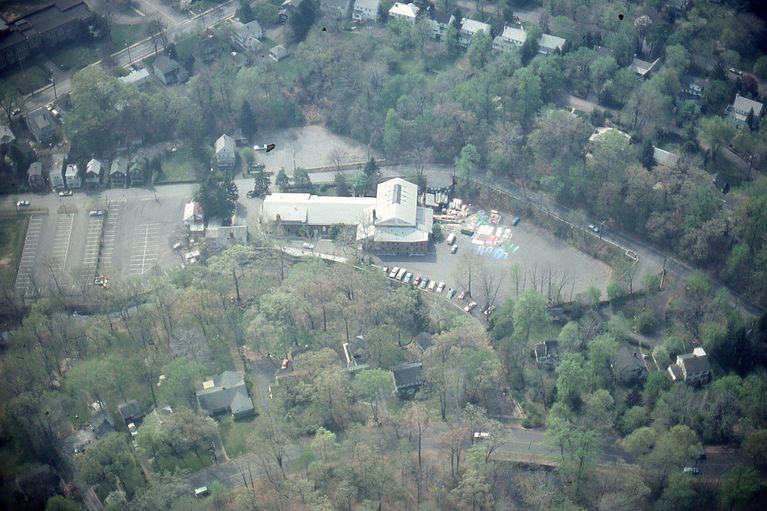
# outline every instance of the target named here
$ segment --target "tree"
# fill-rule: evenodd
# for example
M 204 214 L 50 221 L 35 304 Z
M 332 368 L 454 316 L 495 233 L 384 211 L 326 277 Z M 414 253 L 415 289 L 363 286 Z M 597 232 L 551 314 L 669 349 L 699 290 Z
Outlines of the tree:
M 49 498 L 46 504 L 45 511 L 78 511 L 81 509 L 80 504 L 76 501 L 59 495 Z
M 729 510 L 738 509 L 747 509 L 754 496 L 763 486 L 762 479 L 757 471 L 752 467 L 739 465 L 725 473 L 722 477 L 721 484 L 721 496 L 724 503 Z
M 251 6 L 249 0 L 240 0 L 240 5 L 238 10 L 239 20 L 242 24 L 247 24 L 255 19 L 255 15 Z
M 670 475 L 666 486 L 663 491 L 657 504 L 657 508 L 661 511 L 673 511 L 681 509 L 692 509 L 696 493 L 692 475 L 679 472 L 675 472 Z
M 459 156 L 455 163 L 455 170 L 464 180 L 464 193 L 468 193 L 470 186 L 470 180 L 476 173 L 479 169 L 480 155 L 475 145 L 469 144 L 463 147 Z
M 642 426 L 632 431 L 621 442 L 622 447 L 630 454 L 634 457 L 643 461 L 645 456 L 651 452 L 655 444 L 657 437 L 655 430 L 649 427 Z
M 275 179 L 275 184 L 280 192 L 286 192 L 290 189 L 290 185 L 289 178 L 285 172 L 284 168 L 281 168 L 278 173 Z
M 557 395 L 559 400 L 570 406 L 579 400 L 581 395 L 587 390 L 588 382 L 588 375 L 584 369 L 584 361 L 583 356 L 578 353 L 566 353 L 556 370 L 557 378 Z
M 310 29 L 315 22 L 318 16 L 316 7 L 314 0 L 302 1 L 296 12 L 290 16 L 288 22 L 290 30 L 290 40 L 295 44 L 302 42 L 306 37 Z
M 297 191 L 311 192 L 313 190 L 313 186 L 310 178 L 308 172 L 303 168 L 299 167 L 295 169 L 293 177 L 293 188 Z
M 749 432 L 746 436 L 742 445 L 742 449 L 756 466 L 760 468 L 767 467 L 767 429 L 760 429 Z
M 251 107 L 250 102 L 244 100 L 240 113 L 240 127 L 242 130 L 244 135 L 249 139 L 256 133 L 256 119 Z
M 75 459 L 75 477 L 90 485 L 103 484 L 116 489 L 118 478 L 130 499 L 145 484 L 144 479 L 132 448 L 123 434 L 113 433 L 93 444 Z
M 215 218 L 221 219 L 223 225 L 227 225 L 236 209 L 238 195 L 237 188 L 230 176 L 219 173 L 211 173 L 205 179 L 193 196 L 195 201 L 201 203 L 206 221 Z
M 386 396 L 391 390 L 393 382 L 390 371 L 378 368 L 365 370 L 358 374 L 353 381 L 353 387 L 356 393 L 359 397 L 368 401 L 374 421 L 379 422 L 379 407 L 381 403 L 385 401 Z
M 522 121 L 522 126 L 529 129 L 533 119 L 543 104 L 541 97 L 541 79 L 528 68 L 521 68 L 515 72 L 513 77 L 515 82 L 517 95 L 516 108 L 521 115 Z
M 700 120 L 698 124 L 698 135 L 704 143 L 710 146 L 712 161 L 715 161 L 719 151 L 722 145 L 727 145 L 734 139 L 736 132 L 736 128 L 727 120 L 718 116 L 712 116 Z
M 8 119 L 8 123 L 11 123 L 13 112 L 18 108 L 23 108 L 23 99 L 16 88 L 9 82 L 3 82 L 0 86 L 0 106 Z
M 598 103 L 602 93 L 605 82 L 613 75 L 618 68 L 615 58 L 611 56 L 604 56 L 598 58 L 591 63 L 590 70 L 591 78 L 594 83 L 594 90 Z
M 270 190 L 271 182 L 270 178 L 267 174 L 264 166 L 258 166 L 254 173 L 254 187 L 253 192 L 255 196 L 259 197 L 263 197 L 268 194 Z M 285 175 L 286 179 L 288 177 Z M 283 173 L 284 176 L 284 170 Z
M 490 34 L 486 34 L 482 29 L 473 35 L 471 42 L 467 51 L 467 54 L 472 65 L 480 69 L 484 69 L 486 63 L 492 51 L 492 39 Z
M 665 65 L 675 70 L 680 75 L 684 74 L 689 66 L 691 61 L 689 53 L 684 46 L 678 44 L 674 45 L 670 45 L 666 47 L 666 52 Z

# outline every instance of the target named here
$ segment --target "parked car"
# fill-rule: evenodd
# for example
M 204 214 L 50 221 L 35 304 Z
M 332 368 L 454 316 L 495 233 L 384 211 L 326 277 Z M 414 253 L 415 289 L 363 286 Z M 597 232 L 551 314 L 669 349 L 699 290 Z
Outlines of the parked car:
M 404 277 L 404 278 L 403 282 L 407 284 L 408 283 L 410 283 L 413 277 L 413 276 L 412 272 L 407 272 Z
M 402 280 L 407 272 L 408 271 L 404 268 L 400 268 L 400 269 L 396 276 L 395 277 L 396 280 L 402 281 Z
M 473 301 L 471 301 L 464 309 L 465 312 L 470 312 L 477 306 L 477 302 Z
M 29 207 L 30 205 L 30 201 L 26 200 L 18 200 L 16 204 L 17 207 Z
M 254 198 L 254 191 L 252 190 L 248 190 L 246 194 L 246 197 L 249 198 Z
M 390 273 L 389 272 L 389 268 L 388 266 L 384 266 L 383 268 L 383 272 L 386 274 Z
M 427 286 L 429 282 L 429 279 L 425 277 L 424 277 L 419 286 L 420 289 L 425 289 Z
M 491 306 L 487 308 L 483 311 L 484 315 L 488 317 L 496 310 L 496 306 L 494 305 Z
M 520 217 L 518 216 L 514 216 L 512 220 L 512 226 L 517 226 L 520 221 Z
M 307 249 L 311 250 L 315 248 L 314 244 L 308 243 L 309 242 L 304 242 L 302 246 L 303 249 Z
M 281 370 L 285 370 L 288 369 L 290 362 L 290 360 L 286 358 L 282 360 L 281 366 Z
M 743 74 L 743 72 L 733 67 L 730 67 L 729 70 L 732 73 L 738 76 L 742 76 Z
M 71 190 L 63 190 L 58 192 L 58 196 L 61 197 L 68 197 L 73 195 L 73 191 Z
M 469 292 L 465 289 L 463 289 L 459 295 L 458 298 L 459 300 L 463 300 L 467 297 L 468 293 Z
M 456 244 L 455 244 L 451 247 L 450 252 L 451 254 L 455 254 L 456 253 L 458 249 L 458 245 Z
M 254 145 L 253 149 L 255 150 L 253 151 L 266 151 L 267 147 L 268 147 L 267 144 L 262 144 L 264 145 Z
M 473 435 L 473 442 L 478 442 L 482 440 L 488 439 L 490 437 L 490 433 L 488 432 L 479 431 L 475 431 Z
M 395 278 L 400 269 L 401 268 L 394 266 L 388 276 L 393 279 L 394 278 Z
M 695 475 L 699 474 L 699 470 L 698 467 L 692 466 L 686 466 L 688 467 L 684 467 L 683 472 L 685 473 L 689 473 Z
M 589 224 L 588 228 L 595 233 L 599 233 L 600 231 L 600 227 L 594 224 Z
M 438 287 L 437 285 L 436 291 L 437 293 L 441 293 L 444 290 L 445 286 L 445 282 L 439 282 Z
M 436 287 L 437 283 L 437 281 L 433 280 L 431 281 L 430 281 L 427 287 L 428 290 L 430 291 L 434 291 Z
M 452 299 L 456 294 L 457 293 L 455 289 L 449 289 L 447 293 L 447 297 L 448 299 Z
M 132 422 L 128 424 L 128 427 L 131 437 L 133 437 L 137 436 L 138 432 L 136 427 L 134 423 Z
M 103 216 L 104 213 L 103 210 L 92 210 L 90 211 L 89 212 L 89 216 L 94 217 Z
M 414 286 L 418 286 L 421 282 L 422 281 L 422 277 L 420 275 L 418 276 L 417 276 L 413 282 L 413 284 Z

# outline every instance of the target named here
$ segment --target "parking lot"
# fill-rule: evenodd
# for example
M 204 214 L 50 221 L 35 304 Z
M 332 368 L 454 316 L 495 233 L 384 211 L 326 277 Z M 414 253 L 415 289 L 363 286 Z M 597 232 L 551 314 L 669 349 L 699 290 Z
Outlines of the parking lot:
M 43 214 L 33 214 L 30 218 L 25 239 L 15 284 L 15 288 L 19 293 L 28 294 L 30 290 L 31 279 L 34 271 L 42 227 L 47 215 Z
M 107 205 L 105 224 L 103 229 L 101 255 L 99 259 L 98 274 L 107 274 L 111 273 L 114 250 L 121 211 L 125 209 L 127 202 L 124 198 L 123 200 L 110 200 Z
M 143 275 L 147 271 L 157 262 L 160 249 L 159 245 L 161 232 L 160 230 L 161 224 L 157 223 L 141 224 L 135 227 L 133 237 L 135 241 L 131 253 L 127 268 L 129 275 Z

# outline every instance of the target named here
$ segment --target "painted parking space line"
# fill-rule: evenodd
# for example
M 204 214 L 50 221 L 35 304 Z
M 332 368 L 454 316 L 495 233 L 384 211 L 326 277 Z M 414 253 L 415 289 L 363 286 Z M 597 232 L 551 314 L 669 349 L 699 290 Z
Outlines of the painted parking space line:
M 60 213 L 57 218 L 55 235 L 50 254 L 50 266 L 52 270 L 60 271 L 65 268 L 68 256 L 69 246 L 74 219 L 74 213 Z
M 45 215 L 37 214 L 33 214 L 29 220 L 21 257 L 15 284 L 15 289 L 26 294 L 29 292 L 29 286 L 31 282 L 31 275 L 35 265 L 35 260 L 37 255 L 40 235 Z
M 120 212 L 126 205 L 128 201 L 110 201 L 108 205 L 107 212 L 106 223 L 103 228 L 101 255 L 98 262 L 99 273 L 106 274 L 111 270 L 112 261 L 119 222 Z
M 143 274 L 157 262 L 159 251 L 160 232 L 161 224 L 157 223 L 151 224 L 142 224 L 137 226 L 134 230 L 134 246 L 128 264 L 128 273 L 134 275 L 139 275 Z

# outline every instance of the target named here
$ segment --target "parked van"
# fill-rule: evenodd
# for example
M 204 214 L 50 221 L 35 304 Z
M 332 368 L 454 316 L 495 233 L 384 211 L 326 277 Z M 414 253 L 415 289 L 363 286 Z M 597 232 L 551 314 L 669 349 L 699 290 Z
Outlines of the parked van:
M 397 274 L 396 275 L 396 280 L 402 280 L 407 271 L 405 268 L 401 268 Z
M 394 266 L 389 274 L 390 279 L 391 278 L 395 278 L 397 275 L 400 269 L 401 268 Z
M 427 289 L 430 291 L 434 291 L 437 284 L 437 280 L 433 280 L 428 284 Z
M 452 246 L 456 239 L 456 237 L 455 233 L 451 233 L 447 238 L 447 244 L 450 246 Z

